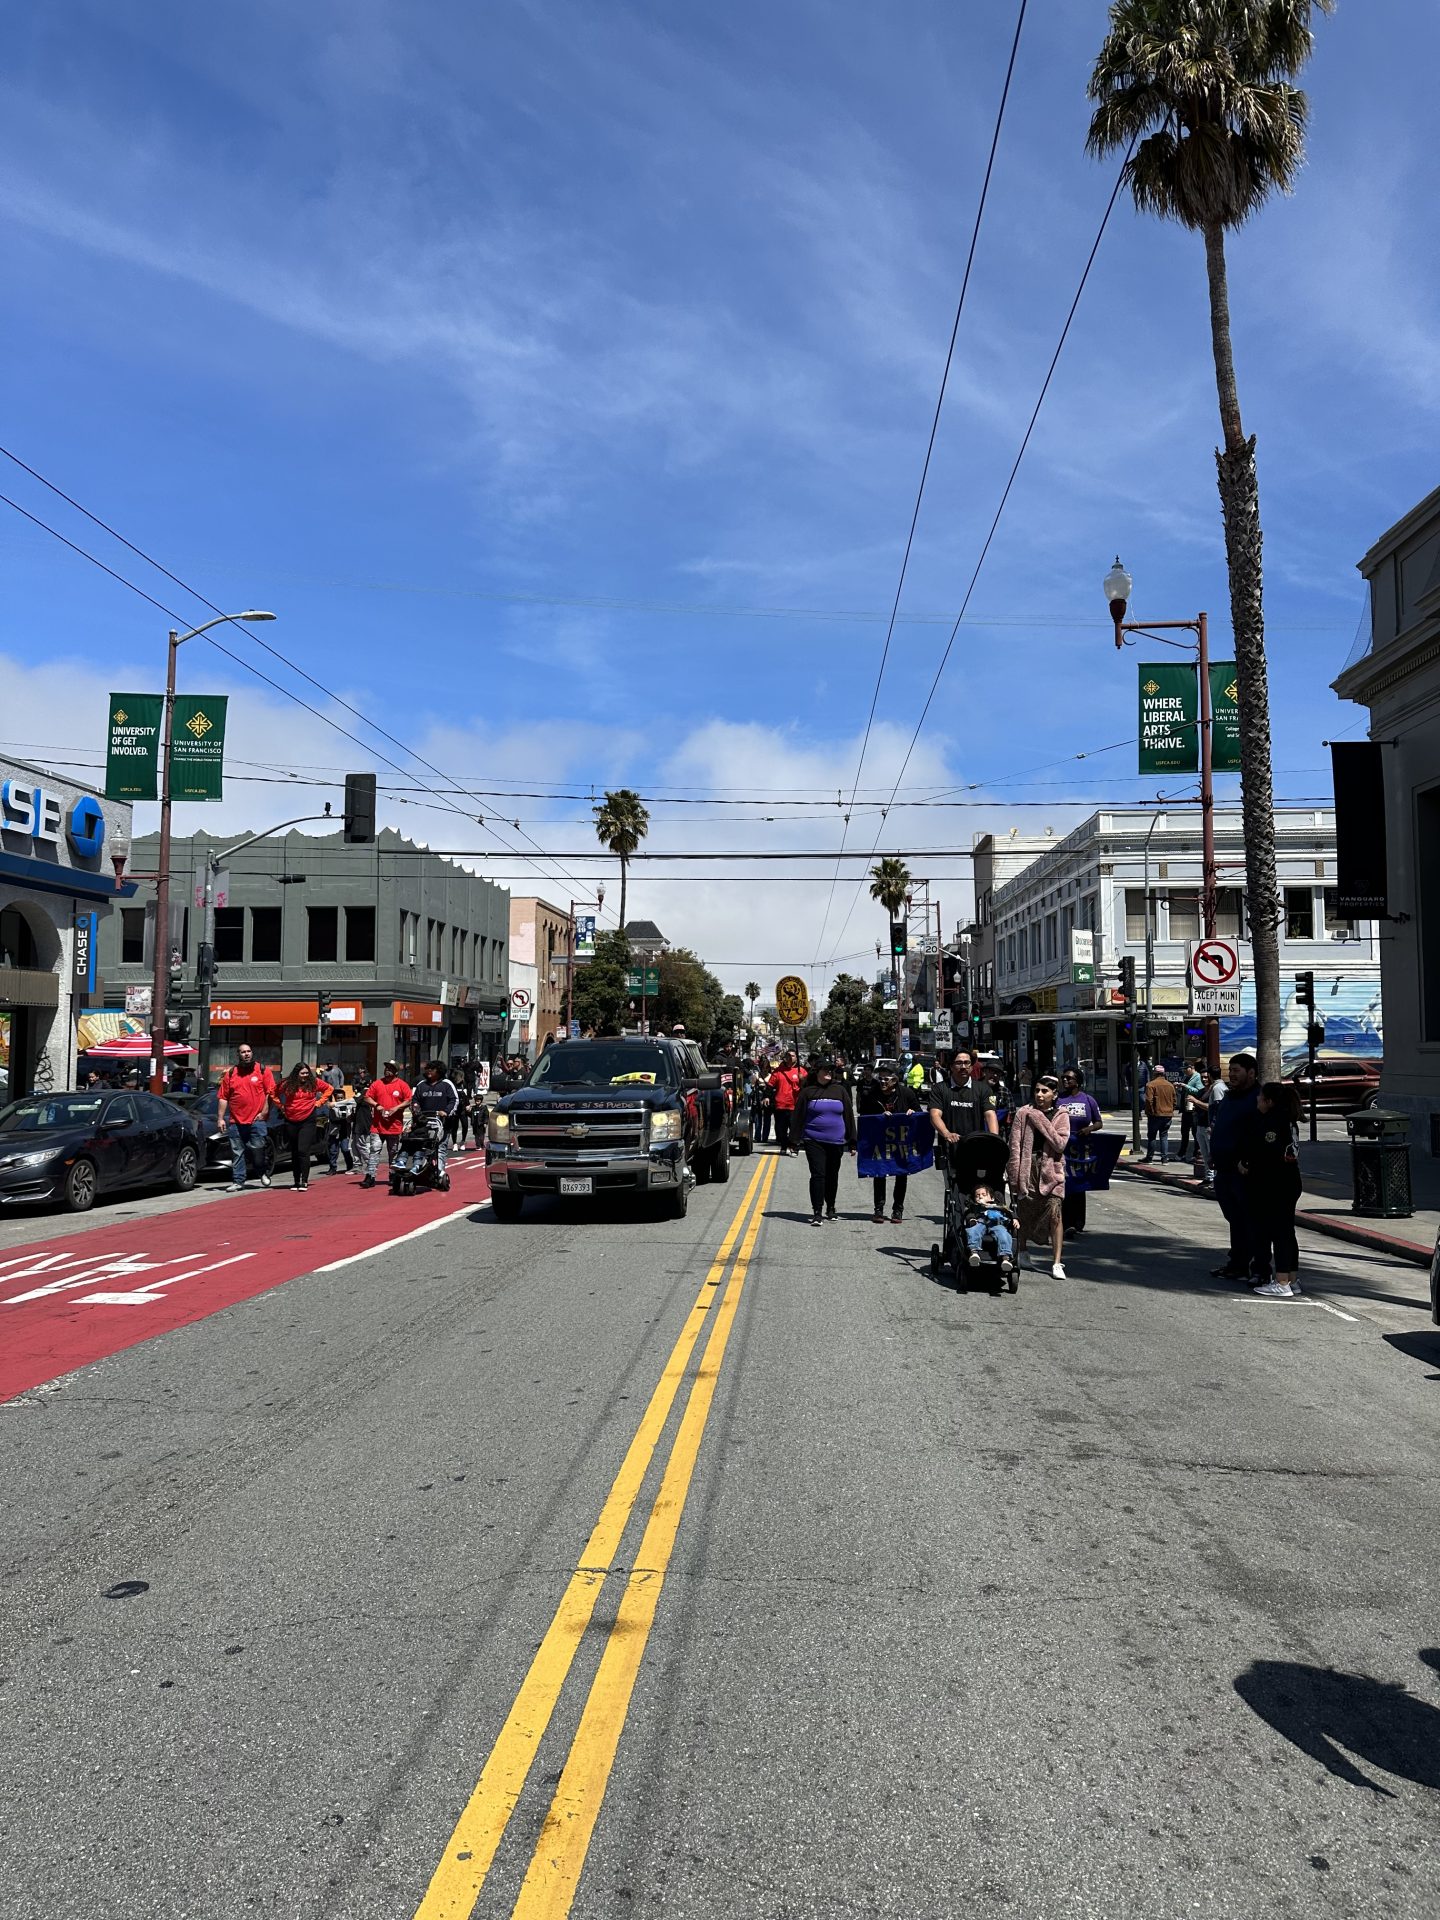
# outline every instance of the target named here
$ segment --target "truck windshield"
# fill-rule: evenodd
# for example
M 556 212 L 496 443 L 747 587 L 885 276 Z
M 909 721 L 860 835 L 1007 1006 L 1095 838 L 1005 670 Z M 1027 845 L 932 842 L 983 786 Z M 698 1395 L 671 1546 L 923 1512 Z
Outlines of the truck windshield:
M 674 1087 L 674 1080 L 668 1054 L 662 1048 L 603 1041 L 586 1041 L 551 1045 L 538 1060 L 526 1083 L 531 1088 L 646 1086 Z

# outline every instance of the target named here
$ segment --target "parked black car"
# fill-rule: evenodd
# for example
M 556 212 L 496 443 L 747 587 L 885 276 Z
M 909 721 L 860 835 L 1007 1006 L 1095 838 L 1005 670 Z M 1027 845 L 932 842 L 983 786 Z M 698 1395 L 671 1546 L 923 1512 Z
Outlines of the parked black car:
M 183 1192 L 196 1186 L 205 1143 L 200 1123 L 168 1102 L 144 1091 L 97 1091 L 31 1095 L 0 1110 L 0 1205 L 55 1202 L 71 1212 L 87 1211 L 101 1195 L 145 1185 L 170 1185 Z

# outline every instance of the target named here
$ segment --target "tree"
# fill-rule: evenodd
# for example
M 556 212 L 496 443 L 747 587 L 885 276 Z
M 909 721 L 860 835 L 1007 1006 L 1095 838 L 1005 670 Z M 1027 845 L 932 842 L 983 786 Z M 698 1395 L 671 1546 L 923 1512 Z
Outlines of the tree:
M 630 1001 L 627 978 L 630 960 L 629 944 L 622 930 L 597 931 L 594 958 L 576 968 L 573 990 L 573 1013 L 583 1031 L 593 1026 L 600 1033 L 620 1033 Z
M 1212 348 L 1224 445 L 1216 453 L 1236 657 L 1248 903 L 1257 1003 L 1257 1049 L 1262 1080 L 1281 1073 L 1279 930 L 1282 914 L 1276 867 L 1267 666 L 1263 622 L 1262 537 L 1254 437 L 1244 433 L 1232 352 L 1225 236 L 1261 208 L 1275 190 L 1288 191 L 1302 162 L 1309 102 L 1293 81 L 1312 51 L 1311 15 L 1332 10 L 1334 0 L 1116 0 L 1087 91 L 1095 106 L 1086 146 L 1095 156 L 1126 151 L 1125 177 L 1138 210 L 1174 220 L 1204 236 Z
M 876 1040 L 886 1033 L 888 1026 L 882 997 L 862 979 L 842 972 L 831 985 L 827 1004 L 819 1016 L 821 1031 L 831 1048 L 843 1054 L 849 1062 L 867 1061 L 872 1057 Z
M 628 862 L 648 832 L 649 815 L 638 794 L 628 788 L 606 792 L 602 802 L 594 806 L 597 837 L 620 860 L 621 878 L 619 922 L 622 931 L 626 925 L 627 906 Z
M 754 1025 L 756 1004 L 761 992 L 759 984 L 752 981 L 745 986 L 745 997 L 750 1003 L 749 1027 L 747 1033 L 746 1043 L 747 1049 L 752 1048 L 754 1044 Z
M 912 886 L 911 874 L 904 861 L 897 857 L 888 856 L 881 859 L 872 870 L 870 895 L 883 905 L 891 922 L 902 912 Z M 904 996 L 901 990 L 900 963 L 892 951 L 891 970 L 896 987 L 895 1046 L 897 1055 L 900 1051 Z

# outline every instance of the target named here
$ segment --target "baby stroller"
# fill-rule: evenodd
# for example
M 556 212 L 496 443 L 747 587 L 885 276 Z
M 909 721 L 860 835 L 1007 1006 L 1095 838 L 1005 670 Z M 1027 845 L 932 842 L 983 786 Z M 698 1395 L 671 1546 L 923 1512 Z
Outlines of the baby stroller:
M 931 1246 L 930 1272 L 938 1279 L 948 1265 L 960 1283 L 982 1279 L 997 1289 L 1003 1285 L 1012 1293 L 1018 1290 L 1019 1222 L 1004 1200 L 1007 1148 L 1003 1139 L 986 1131 L 962 1137 L 940 1162 L 944 1183 L 944 1220 L 942 1241 Z M 964 1228 L 977 1223 L 985 1227 L 980 1243 L 978 1267 L 971 1266 Z M 996 1238 L 996 1224 L 1008 1229 L 1011 1250 L 1007 1258 Z M 976 1200 L 976 1191 L 983 1187 L 994 1197 L 988 1205 Z M 1000 1218 L 987 1221 L 987 1213 Z
M 390 1189 L 392 1194 L 409 1195 L 423 1189 L 450 1190 L 450 1173 L 441 1170 L 440 1150 L 444 1135 L 444 1121 L 439 1115 L 413 1115 L 409 1127 L 396 1151 L 390 1167 Z

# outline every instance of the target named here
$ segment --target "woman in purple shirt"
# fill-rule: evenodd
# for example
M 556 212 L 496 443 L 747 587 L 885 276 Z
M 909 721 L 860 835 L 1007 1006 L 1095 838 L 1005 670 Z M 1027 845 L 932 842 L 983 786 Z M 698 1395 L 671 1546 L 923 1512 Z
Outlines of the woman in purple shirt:
M 809 1167 L 810 1198 L 814 1225 L 821 1225 L 824 1218 L 835 1219 L 840 1168 L 845 1153 L 855 1151 L 856 1127 L 850 1091 L 829 1060 L 816 1063 L 800 1090 L 794 1117 L 794 1135 L 803 1145 Z
M 1068 1113 L 1070 1120 L 1070 1141 L 1074 1146 L 1087 1134 L 1102 1131 L 1103 1117 L 1098 1102 L 1084 1089 L 1083 1076 L 1078 1067 L 1071 1066 L 1064 1069 L 1062 1091 L 1056 1103 L 1056 1110 Z M 1067 1186 L 1062 1202 L 1062 1220 L 1064 1233 L 1070 1237 L 1077 1237 L 1085 1231 L 1087 1194 L 1084 1189 L 1070 1186 L 1067 1167 Z

